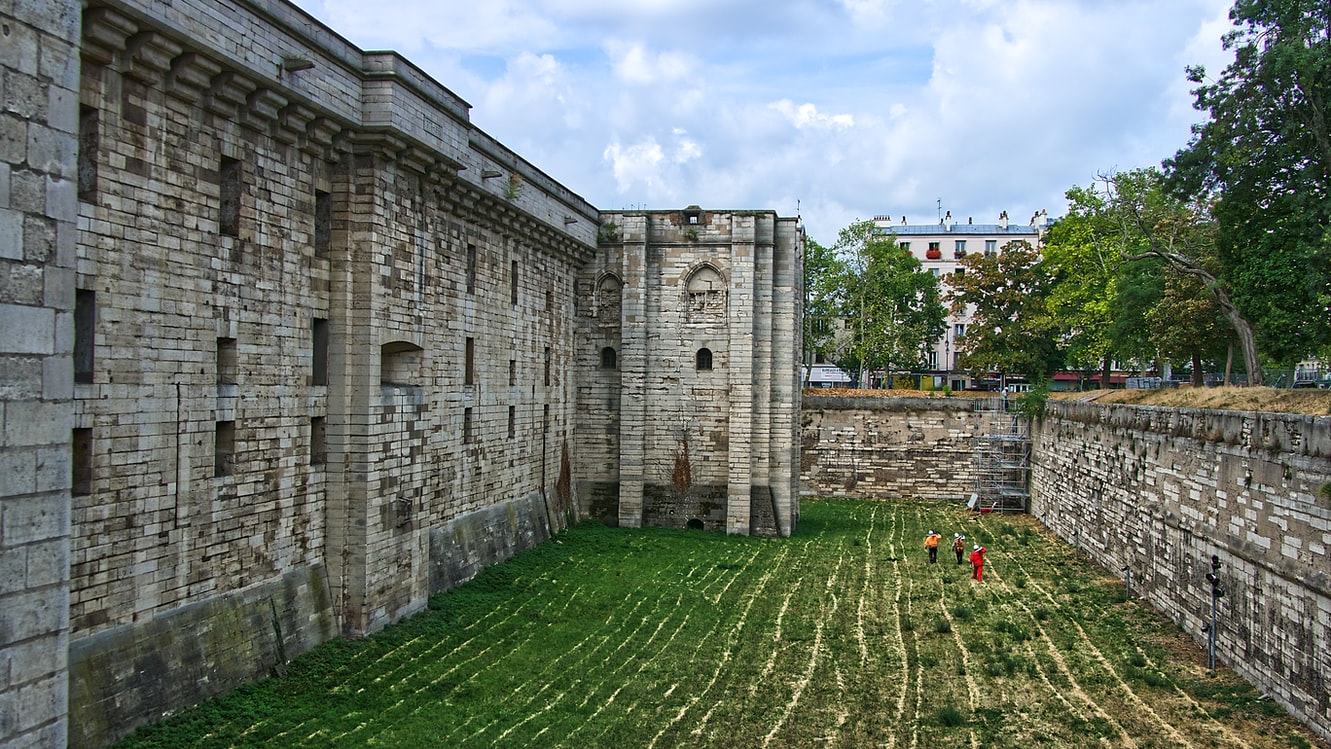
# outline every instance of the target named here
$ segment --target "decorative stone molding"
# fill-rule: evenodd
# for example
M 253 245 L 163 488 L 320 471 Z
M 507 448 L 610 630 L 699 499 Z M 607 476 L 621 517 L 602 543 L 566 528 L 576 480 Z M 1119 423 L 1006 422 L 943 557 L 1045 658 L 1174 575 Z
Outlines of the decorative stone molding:
M 126 49 L 121 56 L 121 70 L 124 75 L 150 85 L 157 83 L 171 67 L 172 60 L 181 54 L 185 48 L 156 31 L 148 30 L 135 35 L 128 40 Z
M 211 79 L 209 90 L 204 101 L 205 108 L 227 118 L 237 118 L 242 108 L 246 106 L 249 95 L 258 88 L 258 84 L 236 71 L 225 70 Z
M 83 17 L 83 32 L 81 51 L 83 60 L 105 65 L 111 63 L 126 46 L 127 40 L 139 30 L 139 26 L 126 16 L 110 8 L 104 7 L 95 7 L 85 11 Z
M 172 63 L 171 70 L 167 73 L 164 87 L 167 92 L 186 102 L 198 103 L 210 89 L 211 81 L 219 75 L 223 69 L 221 65 L 209 58 L 197 52 L 189 51 L 178 56 Z

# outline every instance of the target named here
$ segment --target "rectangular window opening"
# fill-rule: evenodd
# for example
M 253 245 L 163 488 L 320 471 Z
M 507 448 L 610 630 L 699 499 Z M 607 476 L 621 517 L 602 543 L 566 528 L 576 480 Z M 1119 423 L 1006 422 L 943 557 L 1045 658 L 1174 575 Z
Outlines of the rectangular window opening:
M 91 494 L 93 476 L 92 455 L 92 448 L 93 430 L 89 428 L 74 428 L 72 432 L 72 480 L 71 491 L 74 496 L 83 496 Z
M 516 359 L 510 359 L 509 364 L 509 386 L 517 386 L 517 374 Z
M 468 244 L 467 248 L 466 291 L 467 294 L 474 294 L 475 292 L 477 269 L 477 249 L 475 244 Z
M 224 236 L 239 237 L 240 232 L 241 200 L 243 173 L 243 164 L 240 160 L 222 157 L 219 170 L 220 190 L 219 231 Z
M 327 458 L 326 421 L 326 417 L 311 417 L 310 422 L 310 465 L 325 465 Z
M 238 356 L 236 339 L 228 337 L 218 337 L 216 355 L 217 385 L 229 385 L 237 383 Z
M 516 407 L 511 405 L 508 408 L 508 437 L 511 438 L 515 437 L 516 433 Z
M 551 385 L 551 350 L 548 346 L 544 348 L 544 375 L 543 379 L 545 387 Z
M 100 118 L 99 110 L 95 107 L 81 106 L 79 124 L 78 185 L 78 197 L 81 202 L 93 202 L 97 196 L 99 140 Z
M 235 462 L 235 421 L 218 421 L 215 428 L 214 475 L 218 477 L 233 475 Z
M 543 433 L 548 433 L 550 425 L 550 407 L 548 403 L 543 406 L 543 420 L 542 425 Z
M 474 338 L 469 337 L 465 339 L 464 385 L 471 385 L 475 384 L 475 351 Z
M 321 258 L 328 258 L 331 247 L 332 198 L 329 192 L 315 190 L 314 238 L 314 244 L 315 256 Z
M 516 306 L 518 302 L 519 274 L 519 268 L 518 261 L 514 260 L 511 264 L 510 293 L 510 300 L 511 304 Z
M 78 289 L 76 293 L 74 313 L 74 379 L 76 383 L 88 384 L 93 382 L 95 349 L 96 307 L 96 296 L 94 291 Z
M 320 318 L 312 318 L 312 365 L 311 384 L 315 386 L 326 386 L 328 382 L 328 366 L 329 332 L 328 320 Z
M 469 407 L 464 409 L 463 432 L 463 442 L 469 444 L 473 442 L 473 409 Z

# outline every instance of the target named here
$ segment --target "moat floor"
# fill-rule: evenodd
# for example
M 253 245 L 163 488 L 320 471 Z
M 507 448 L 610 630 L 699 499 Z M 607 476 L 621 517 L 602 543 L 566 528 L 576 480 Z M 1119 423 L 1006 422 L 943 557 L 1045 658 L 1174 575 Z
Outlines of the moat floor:
M 959 506 L 935 503 L 804 499 L 797 534 L 788 540 L 730 537 L 698 531 L 608 529 L 589 522 L 486 572 L 465 587 L 437 597 L 428 611 L 364 640 L 332 642 L 290 664 L 285 674 L 140 730 L 123 747 L 307 746 L 312 747 L 812 747 L 1292 747 L 1329 746 L 1226 669 L 1211 677 L 1204 650 L 1143 605 L 1125 597 L 1123 581 L 1081 559 L 1027 516 L 972 515 Z M 950 544 L 957 533 L 987 548 L 982 582 L 973 580 L 969 563 L 958 566 Z M 937 564 L 929 565 L 922 541 L 931 529 L 942 535 Z

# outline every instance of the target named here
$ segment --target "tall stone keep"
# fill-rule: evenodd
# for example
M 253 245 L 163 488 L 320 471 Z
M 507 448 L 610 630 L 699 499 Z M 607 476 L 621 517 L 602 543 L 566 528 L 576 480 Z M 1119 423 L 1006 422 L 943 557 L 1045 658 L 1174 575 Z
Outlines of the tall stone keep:
M 586 340 L 579 385 L 577 491 L 584 513 L 624 526 L 696 527 L 742 534 L 789 536 L 799 515 L 797 487 L 801 262 L 803 235 L 797 219 L 781 218 L 768 211 L 705 211 L 693 205 L 681 211 L 603 212 L 598 255 L 578 276 L 576 317 L 581 339 Z

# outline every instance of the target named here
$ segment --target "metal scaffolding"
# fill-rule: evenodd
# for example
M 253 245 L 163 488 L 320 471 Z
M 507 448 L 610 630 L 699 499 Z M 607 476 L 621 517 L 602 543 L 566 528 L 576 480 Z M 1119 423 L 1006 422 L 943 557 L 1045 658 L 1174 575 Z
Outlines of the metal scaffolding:
M 975 483 L 969 506 L 981 512 L 1027 512 L 1029 499 L 1028 482 L 1030 463 L 1030 437 L 1028 419 L 1010 409 L 1012 401 L 1005 397 L 980 399 L 976 403 L 976 411 L 987 416 L 982 422 L 987 425 L 987 431 L 974 437 L 973 464 Z

